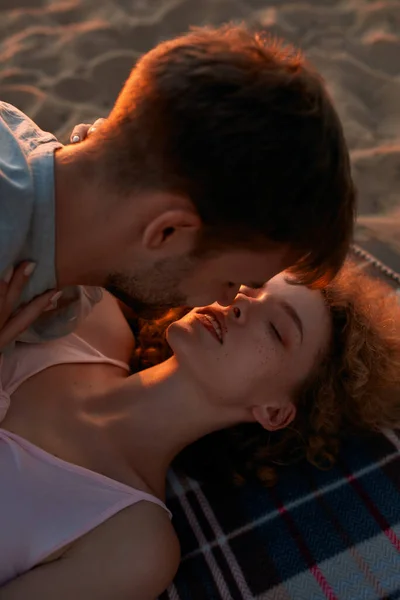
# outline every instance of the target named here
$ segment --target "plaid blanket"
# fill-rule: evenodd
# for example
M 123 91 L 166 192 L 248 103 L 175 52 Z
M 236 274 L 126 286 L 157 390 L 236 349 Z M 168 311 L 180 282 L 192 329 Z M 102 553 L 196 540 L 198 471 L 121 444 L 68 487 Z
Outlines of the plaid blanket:
M 353 600 L 400 599 L 400 432 L 388 431 L 363 440 L 357 439 L 349 440 L 343 448 L 339 462 L 331 471 L 320 471 L 308 464 L 283 468 L 277 486 L 268 489 L 257 484 L 249 484 L 239 487 L 211 484 L 203 485 L 172 470 L 169 477 L 168 504 L 174 515 L 173 522 L 181 542 L 182 564 L 173 585 L 159 600 L 240 600 L 244 599 L 273 600 Z M 374 266 L 364 263 L 370 271 Z
M 174 524 L 181 542 L 183 559 L 178 575 L 170 589 L 162 596 L 162 600 L 245 599 L 274 600 L 367 600 L 400 598 L 400 434 L 388 431 L 363 444 L 356 440 L 350 440 L 343 449 L 341 458 L 336 467 L 326 473 L 307 464 L 285 469 L 276 487 L 269 489 L 254 485 L 239 487 L 201 486 L 195 481 L 171 472 L 169 480 L 169 505 L 174 515 Z

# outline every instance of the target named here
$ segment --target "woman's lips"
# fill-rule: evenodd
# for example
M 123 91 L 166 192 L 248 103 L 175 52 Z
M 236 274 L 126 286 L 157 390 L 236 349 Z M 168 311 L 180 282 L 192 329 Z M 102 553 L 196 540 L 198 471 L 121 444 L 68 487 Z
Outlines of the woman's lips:
M 227 328 L 225 319 L 225 315 L 222 312 L 211 307 L 204 307 L 197 310 L 197 314 L 202 315 L 209 317 L 214 325 L 221 342 L 223 343 L 225 335 L 227 332 Z
M 197 313 L 196 316 L 199 321 L 210 334 L 221 344 L 223 343 L 222 332 L 219 324 L 217 320 L 213 317 L 209 315 Z

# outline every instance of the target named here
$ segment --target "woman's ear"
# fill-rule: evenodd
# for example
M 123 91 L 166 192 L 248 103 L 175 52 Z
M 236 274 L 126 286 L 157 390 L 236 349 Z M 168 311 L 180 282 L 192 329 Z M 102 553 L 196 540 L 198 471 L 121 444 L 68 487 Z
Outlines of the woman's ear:
M 296 414 L 296 406 L 290 401 L 280 406 L 275 406 L 265 405 L 253 407 L 252 412 L 254 418 L 265 430 L 274 431 L 287 427 L 295 418 Z

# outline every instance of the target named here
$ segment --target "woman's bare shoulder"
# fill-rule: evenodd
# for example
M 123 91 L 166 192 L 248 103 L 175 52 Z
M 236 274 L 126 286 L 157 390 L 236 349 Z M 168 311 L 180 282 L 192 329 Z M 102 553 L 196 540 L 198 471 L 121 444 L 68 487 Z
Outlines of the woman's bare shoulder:
M 177 538 L 167 511 L 157 504 L 143 500 L 122 510 L 78 540 L 76 544 L 68 551 L 68 555 L 84 555 L 93 551 L 97 552 L 99 545 L 106 547 L 108 542 L 112 543 L 114 539 L 119 539 L 119 545 L 124 544 L 132 550 L 137 546 L 143 552 L 143 544 L 147 545 L 155 542 L 159 543 L 161 551 L 169 543 L 173 544 L 177 543 Z
M 53 600 L 55 596 L 59 600 L 86 600 L 91 597 L 100 600 L 154 600 L 166 589 L 173 579 L 178 568 L 180 559 L 180 552 L 178 540 L 166 511 L 157 505 L 147 502 L 141 502 L 123 510 L 81 538 L 58 560 L 38 567 L 18 578 L 2 589 L 2 600 L 21 600 L 28 597 L 32 600 Z
M 77 558 L 89 565 L 97 563 L 106 565 L 113 588 L 119 580 L 119 586 L 133 586 L 135 590 L 151 588 L 159 595 L 171 582 L 178 568 L 180 560 L 180 549 L 178 539 L 167 512 L 159 506 L 146 501 L 142 501 L 121 511 L 88 534 L 80 539 L 78 543 L 67 552 L 65 558 Z M 147 597 L 144 593 L 143 598 Z

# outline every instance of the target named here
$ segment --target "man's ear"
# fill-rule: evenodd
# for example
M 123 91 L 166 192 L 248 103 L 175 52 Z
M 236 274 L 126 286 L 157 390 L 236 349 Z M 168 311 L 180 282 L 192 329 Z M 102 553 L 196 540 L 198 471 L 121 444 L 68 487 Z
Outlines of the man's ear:
M 183 208 L 165 210 L 148 223 L 143 233 L 142 242 L 146 249 L 151 250 L 167 250 L 172 254 L 183 254 L 192 250 L 194 246 L 196 237 L 201 227 L 201 220 L 197 213 L 191 210 Z
M 288 402 L 279 406 L 273 406 L 267 405 L 257 406 L 252 408 L 252 414 L 255 420 L 265 429 L 271 431 L 275 431 L 286 427 L 295 419 L 296 413 L 296 407 L 292 402 Z

